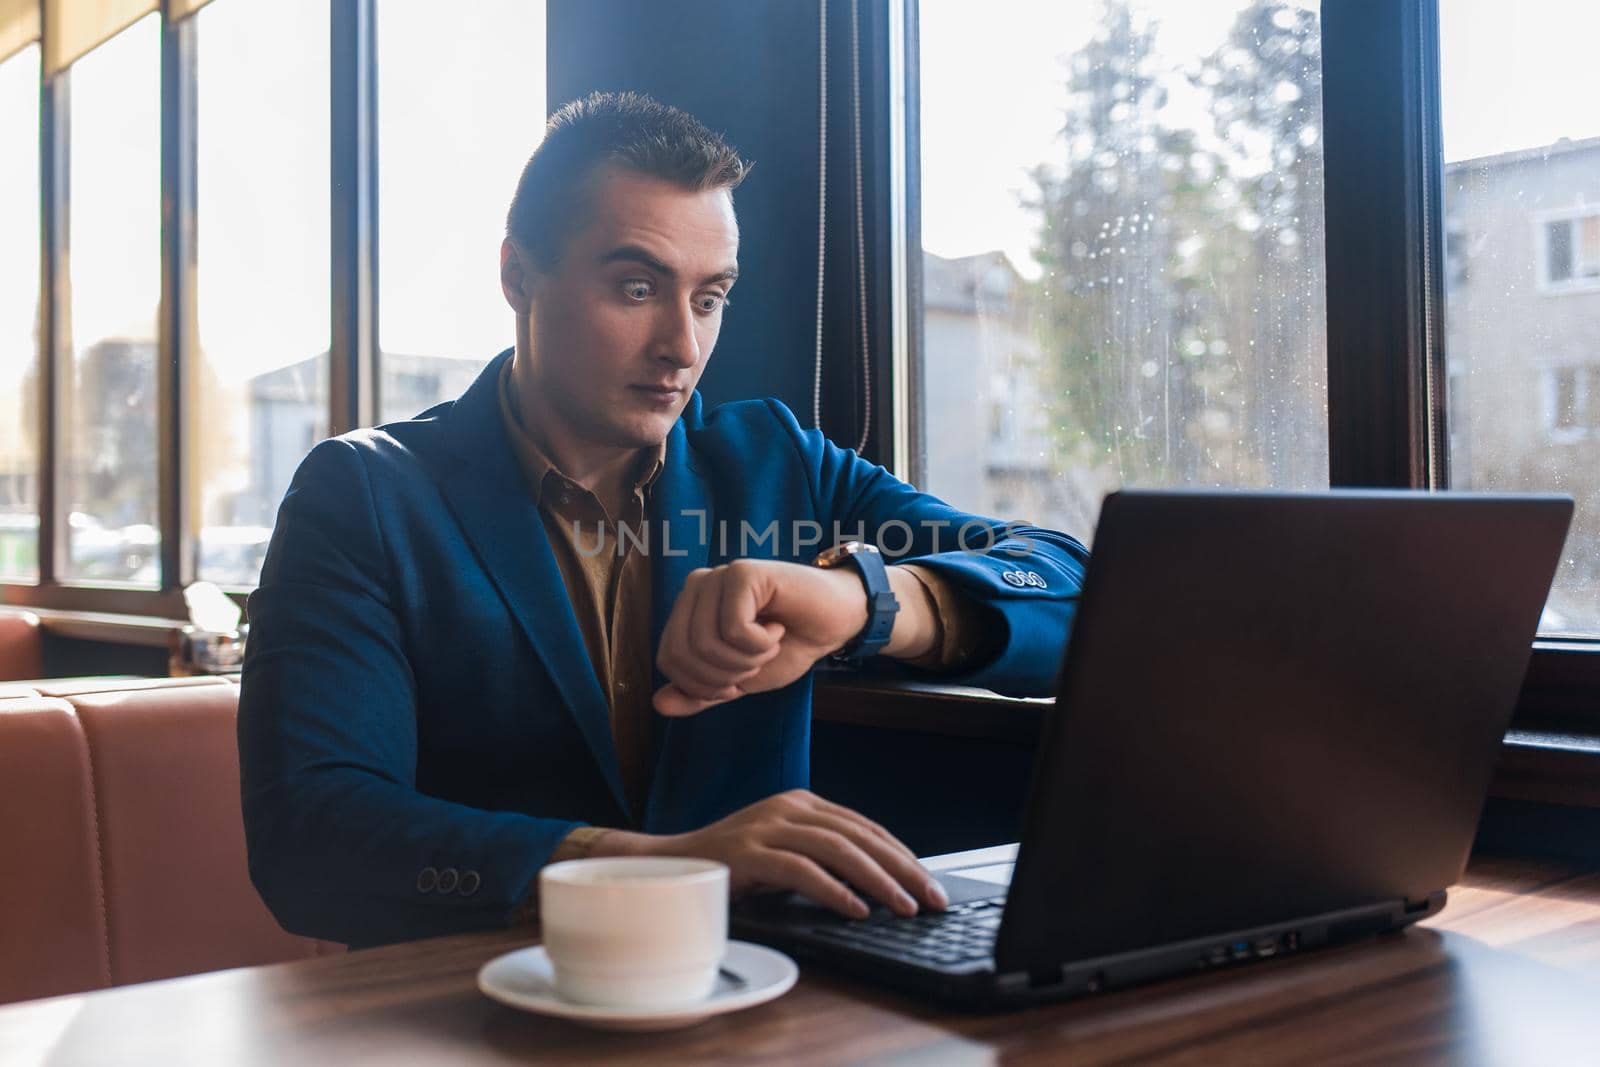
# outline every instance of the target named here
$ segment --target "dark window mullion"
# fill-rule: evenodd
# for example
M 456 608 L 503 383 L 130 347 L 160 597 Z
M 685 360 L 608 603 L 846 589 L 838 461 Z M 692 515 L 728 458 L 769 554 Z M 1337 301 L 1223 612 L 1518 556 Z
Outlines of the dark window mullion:
M 195 579 L 196 517 L 188 506 L 192 494 L 187 477 L 195 468 L 185 450 L 194 444 L 186 440 L 185 386 L 199 356 L 196 340 L 195 272 L 196 254 L 196 172 L 197 168 L 195 27 L 193 19 L 172 20 L 163 6 L 161 44 L 161 300 L 158 327 L 158 505 L 162 589 L 169 590 L 185 586 Z
M 916 486 L 925 485 L 927 475 L 922 383 L 925 321 L 923 311 L 924 276 L 921 222 L 920 115 L 920 39 L 919 0 L 903 0 L 903 63 L 902 67 L 904 111 L 904 203 L 905 283 L 903 295 L 907 306 L 903 320 L 907 335 L 902 342 L 905 349 L 904 369 L 907 400 L 903 410 L 908 423 L 903 436 L 907 454 L 889 457 L 896 473 Z M 892 376 L 887 383 L 886 394 L 894 388 Z
M 67 252 L 69 234 L 68 197 L 70 129 L 70 73 L 66 71 L 41 80 L 40 112 L 41 244 L 38 423 L 37 432 L 39 522 L 37 554 L 39 586 L 55 585 L 64 569 L 66 546 L 66 524 L 57 520 L 62 495 L 60 483 L 62 470 L 57 451 L 63 394 L 62 375 L 70 372 L 70 299 Z
M 373 0 L 333 0 L 331 7 L 331 325 L 329 381 L 330 433 L 337 434 L 374 423 L 378 409 L 377 344 L 377 244 L 375 11 Z
M 1439 199 L 1437 46 L 1435 0 L 1342 0 L 1322 6 L 1330 483 L 1334 486 L 1417 488 L 1441 486 L 1443 457 L 1434 450 L 1436 400 L 1429 394 L 1439 365 L 1437 347 L 1441 304 L 1437 260 Z

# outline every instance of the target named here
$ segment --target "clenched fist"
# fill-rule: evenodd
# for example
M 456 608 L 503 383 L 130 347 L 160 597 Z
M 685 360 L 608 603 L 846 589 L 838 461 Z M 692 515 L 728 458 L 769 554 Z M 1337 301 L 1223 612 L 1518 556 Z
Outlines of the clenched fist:
M 868 606 L 863 581 L 852 568 L 827 569 L 768 560 L 739 560 L 691 572 L 663 630 L 656 664 L 669 682 L 654 694 L 654 707 L 665 716 L 690 715 L 742 695 L 780 688 L 803 676 L 819 660 L 848 644 L 868 623 Z M 911 657 L 926 651 L 934 639 L 933 608 L 920 582 L 900 568 L 889 567 L 890 583 L 902 607 L 884 654 Z

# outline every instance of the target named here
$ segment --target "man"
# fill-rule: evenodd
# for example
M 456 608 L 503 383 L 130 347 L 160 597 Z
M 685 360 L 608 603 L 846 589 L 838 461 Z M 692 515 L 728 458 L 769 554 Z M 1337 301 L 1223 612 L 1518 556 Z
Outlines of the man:
M 895 837 L 861 815 L 807 793 L 811 667 L 832 653 L 887 654 L 970 683 L 1030 694 L 1050 689 L 1087 555 L 1070 537 L 961 513 L 805 429 L 775 400 L 702 409 L 695 387 L 709 359 L 738 269 L 732 193 L 747 167 L 729 147 L 689 116 L 636 95 L 597 94 L 558 111 L 518 183 L 501 257 L 502 289 L 516 316 L 515 349 L 496 358 L 462 397 L 411 420 L 322 442 L 306 457 L 284 501 L 251 612 L 239 725 L 246 829 L 253 881 L 286 929 L 357 946 L 505 924 L 532 912 L 538 868 L 566 856 L 658 853 L 712 857 L 731 866 L 733 891 L 791 887 L 850 916 L 866 915 L 869 898 L 904 914 L 945 904 L 937 885 Z M 828 568 L 811 565 L 819 550 L 850 539 Z M 911 562 L 882 567 L 866 541 Z

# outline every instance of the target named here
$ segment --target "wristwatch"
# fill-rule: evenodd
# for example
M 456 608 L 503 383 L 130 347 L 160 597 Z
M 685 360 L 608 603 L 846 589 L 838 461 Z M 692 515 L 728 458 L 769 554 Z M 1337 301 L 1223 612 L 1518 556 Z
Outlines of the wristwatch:
M 891 589 L 886 568 L 879 551 L 875 546 L 859 541 L 849 541 L 824 551 L 814 559 L 813 564 L 821 568 L 854 567 L 862 579 L 868 599 L 868 622 L 860 633 L 831 657 L 836 662 L 858 664 L 877 653 L 889 642 L 899 605 Z

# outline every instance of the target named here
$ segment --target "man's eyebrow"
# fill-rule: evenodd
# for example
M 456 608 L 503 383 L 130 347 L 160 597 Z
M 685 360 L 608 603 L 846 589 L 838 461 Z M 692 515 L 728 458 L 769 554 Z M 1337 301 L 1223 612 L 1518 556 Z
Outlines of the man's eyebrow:
M 611 250 L 602 256 L 600 262 L 606 264 L 621 262 L 630 262 L 637 263 L 654 272 L 669 278 L 677 276 L 677 271 L 638 245 L 624 245 Z M 720 281 L 735 281 L 738 277 L 739 271 L 737 266 L 732 266 L 704 280 L 702 284 L 709 284 Z

